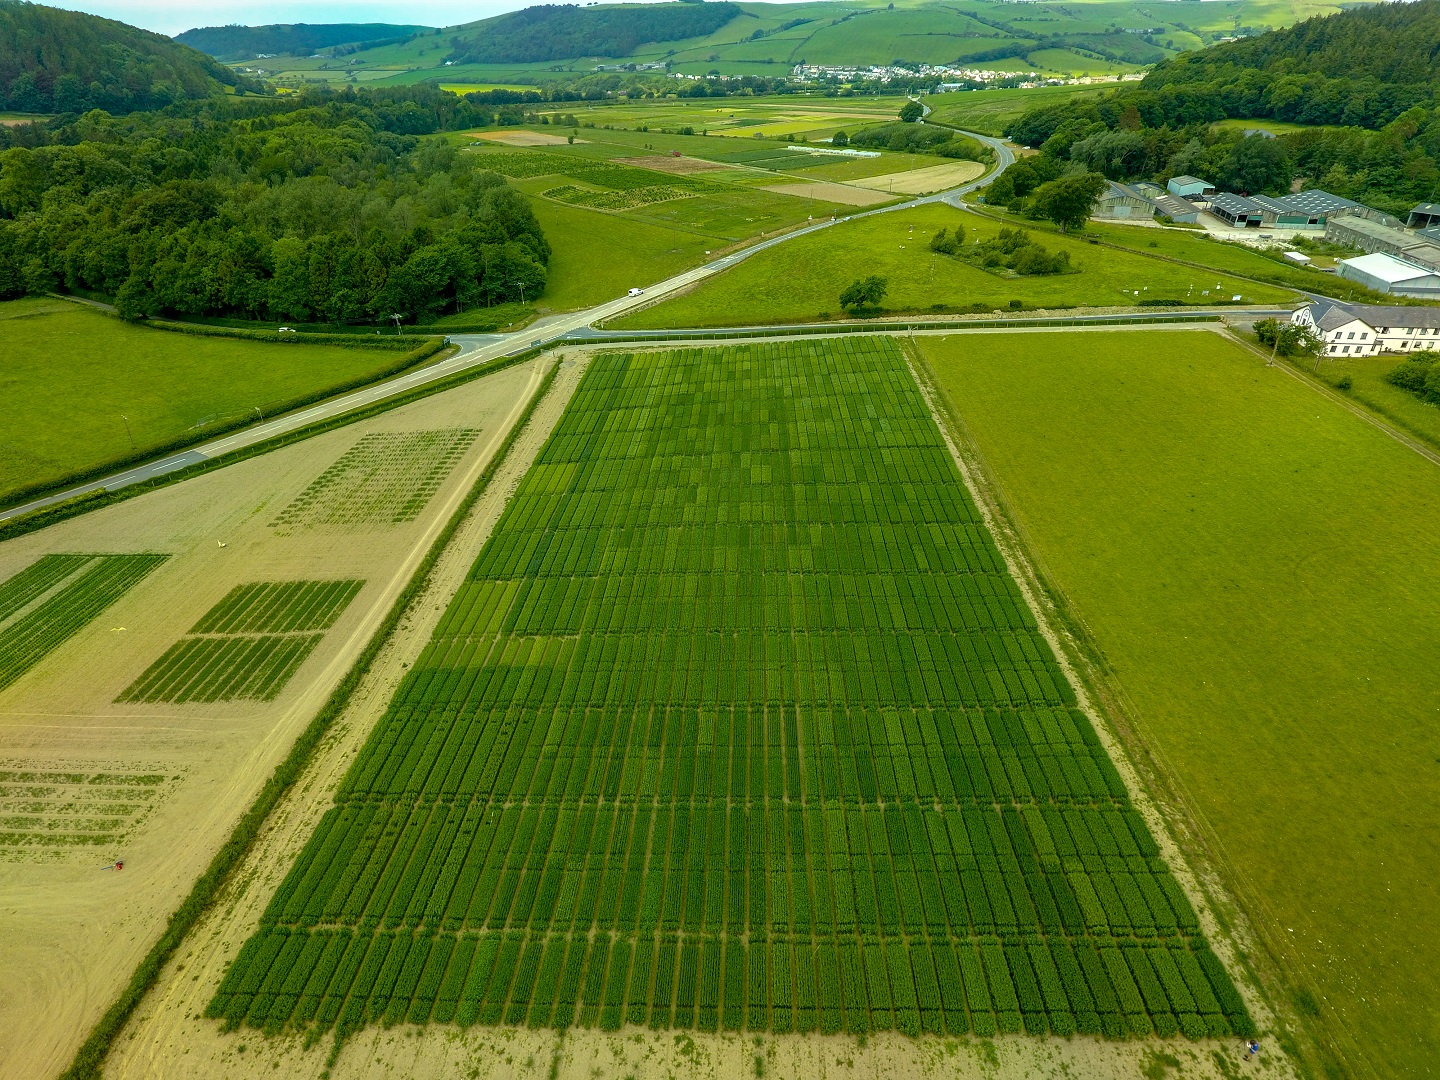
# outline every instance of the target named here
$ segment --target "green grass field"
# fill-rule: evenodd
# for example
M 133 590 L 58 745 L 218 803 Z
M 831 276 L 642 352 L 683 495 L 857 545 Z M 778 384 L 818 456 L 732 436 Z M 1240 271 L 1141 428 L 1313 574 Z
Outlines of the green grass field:
M 815 320 L 825 313 L 840 315 L 838 295 L 853 278 L 867 274 L 885 275 L 890 285 L 883 307 L 898 312 L 968 309 L 973 305 L 1008 310 L 1017 298 L 1027 307 L 1131 306 L 1145 299 L 1166 299 L 1199 304 L 1220 296 L 1227 300 L 1236 293 L 1256 303 L 1277 303 L 1290 299 L 1289 290 L 1240 282 L 1232 278 L 1056 235 L 1037 233 L 1038 240 L 1049 249 L 1067 251 L 1079 273 L 1032 277 L 1005 278 L 928 250 L 929 239 L 937 229 L 962 224 L 970 239 L 993 236 L 1001 226 L 987 219 L 943 206 L 933 205 L 860 219 L 767 250 L 681 296 L 608 324 L 615 328 L 657 328 L 734 325 Z
M 1284 374 L 1212 334 L 1194 333 L 961 337 L 922 340 L 922 347 L 1045 569 L 1092 635 L 1132 708 L 1141 736 L 1188 799 L 1268 950 L 1280 957 L 1304 1023 L 1320 1029 L 1343 1056 L 1345 1069 L 1316 1075 L 1423 1076 L 1440 1052 L 1440 939 L 1429 931 L 1437 901 L 1440 825 L 1435 792 L 1440 773 L 1440 669 L 1433 658 L 1440 631 L 1440 475 L 1435 466 Z
M 397 361 L 390 350 L 295 344 L 275 344 L 170 333 L 133 326 L 73 303 L 48 299 L 26 299 L 0 304 L 0 499 L 34 485 L 52 481 L 182 439 L 202 439 L 206 431 L 227 420 L 386 369 Z
M 536 197 L 530 202 L 553 249 L 546 290 L 539 302 L 549 310 L 564 311 L 588 307 L 623 296 L 628 288 L 647 286 L 705 261 L 705 251 L 724 245 L 719 239 L 663 227 L 625 214 L 601 213 Z
M 1385 376 L 1403 361 L 1403 357 L 1391 354 L 1342 359 L 1323 358 L 1317 373 L 1320 378 L 1333 384 L 1348 374 L 1352 381 L 1349 396 L 1414 435 L 1440 449 L 1440 407 L 1422 400 L 1414 394 L 1387 382 Z M 1306 372 L 1315 371 L 1313 363 L 1301 365 Z
M 1019 1033 L 1222 1036 L 1251 1030 L 1243 1005 L 1085 717 L 978 515 L 899 349 L 884 338 L 597 356 L 462 586 L 209 1006 L 207 1015 L 270 1030 L 396 1022 L 777 1032 Z

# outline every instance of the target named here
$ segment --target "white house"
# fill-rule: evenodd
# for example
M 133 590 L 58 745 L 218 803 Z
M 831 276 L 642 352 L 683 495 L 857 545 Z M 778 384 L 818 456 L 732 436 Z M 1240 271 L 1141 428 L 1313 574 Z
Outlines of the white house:
M 1291 323 L 1304 327 L 1323 342 L 1325 356 L 1375 355 L 1382 352 L 1397 353 L 1440 349 L 1440 308 L 1413 306 L 1387 306 L 1347 304 L 1332 300 L 1321 300 L 1292 312 Z

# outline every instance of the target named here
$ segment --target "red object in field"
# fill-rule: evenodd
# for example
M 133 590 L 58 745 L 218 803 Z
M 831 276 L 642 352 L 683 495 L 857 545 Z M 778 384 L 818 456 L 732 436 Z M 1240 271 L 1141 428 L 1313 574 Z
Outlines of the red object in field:
M 123 870 L 124 865 L 123 861 L 117 861 L 115 864 L 115 869 L 118 871 Z
M 672 156 L 677 158 L 682 156 L 681 150 L 672 150 Z

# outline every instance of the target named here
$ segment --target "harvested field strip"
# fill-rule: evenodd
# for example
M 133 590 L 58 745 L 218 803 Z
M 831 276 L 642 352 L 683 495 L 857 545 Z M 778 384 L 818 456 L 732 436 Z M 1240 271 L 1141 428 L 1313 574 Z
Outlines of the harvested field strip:
M 78 575 L 39 604 L 0 629 L 0 690 L 8 687 L 97 616 L 169 557 L 160 553 L 134 555 L 109 555 L 94 557 Z
M 413 522 L 478 435 L 477 428 L 366 434 L 308 487 L 271 523 L 278 528 L 330 526 L 371 526 Z
M 568 155 L 533 152 L 484 153 L 483 158 L 484 167 L 511 178 L 563 175 L 609 191 L 627 191 L 662 186 L 689 194 L 711 193 L 724 190 L 720 185 L 686 175 Z
M 259 582 L 237 586 L 194 625 L 189 635 L 168 650 L 116 699 L 122 702 L 211 702 L 237 700 L 273 700 L 325 635 L 312 632 L 328 629 L 363 587 L 363 580 Z
M 363 586 L 360 580 L 264 582 L 238 586 L 191 629 L 191 634 L 225 634 L 266 632 L 285 633 L 328 629 Z
M 179 780 L 167 767 L 56 762 L 0 761 L 0 860 L 51 860 L 124 840 Z
M 0 624 L 30 604 L 92 560 L 95 556 L 72 554 L 51 554 L 43 557 L 24 570 L 0 584 Z
M 419 1020 L 615 1028 L 626 1022 L 702 1030 L 1010 1032 L 1216 1036 L 1251 1031 L 1251 1021 L 1051 654 L 972 501 L 899 351 L 889 341 L 848 339 L 597 357 L 449 608 L 213 999 L 208 1015 L 264 1028 Z M 303 1012 L 292 994 L 305 956 L 328 955 L 336 935 L 347 938 L 342 957 Z

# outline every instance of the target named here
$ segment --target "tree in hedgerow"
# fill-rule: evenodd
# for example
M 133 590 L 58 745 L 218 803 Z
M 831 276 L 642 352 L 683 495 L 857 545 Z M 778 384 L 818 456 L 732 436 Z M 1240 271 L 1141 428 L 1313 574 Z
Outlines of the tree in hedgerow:
M 900 120 L 905 123 L 912 123 L 921 119 L 924 114 L 924 108 L 918 101 L 908 100 L 900 110 L 899 115 Z
M 932 237 L 929 245 L 931 250 L 941 254 L 956 255 L 965 242 L 966 236 L 963 225 L 956 224 L 952 231 L 942 228 Z
M 848 146 L 849 142 L 849 136 L 845 131 L 839 130 L 834 133 L 831 139 L 832 146 L 841 147 Z
M 857 279 L 842 291 L 839 298 L 842 308 L 857 311 L 877 307 L 888 291 L 888 282 L 886 278 L 874 275 L 861 279 Z
M 1040 185 L 1032 194 L 1031 214 L 1037 218 L 1047 218 L 1059 226 L 1062 232 L 1083 228 L 1093 211 L 1095 204 L 1106 187 L 1106 180 L 1101 174 L 1089 172 L 1078 175 L 1062 177 Z
M 1268 318 L 1254 323 L 1254 332 L 1262 345 L 1271 349 L 1274 354 L 1283 357 L 1312 357 L 1318 354 L 1323 342 L 1305 327 L 1288 322 L 1280 322 L 1274 318 Z

